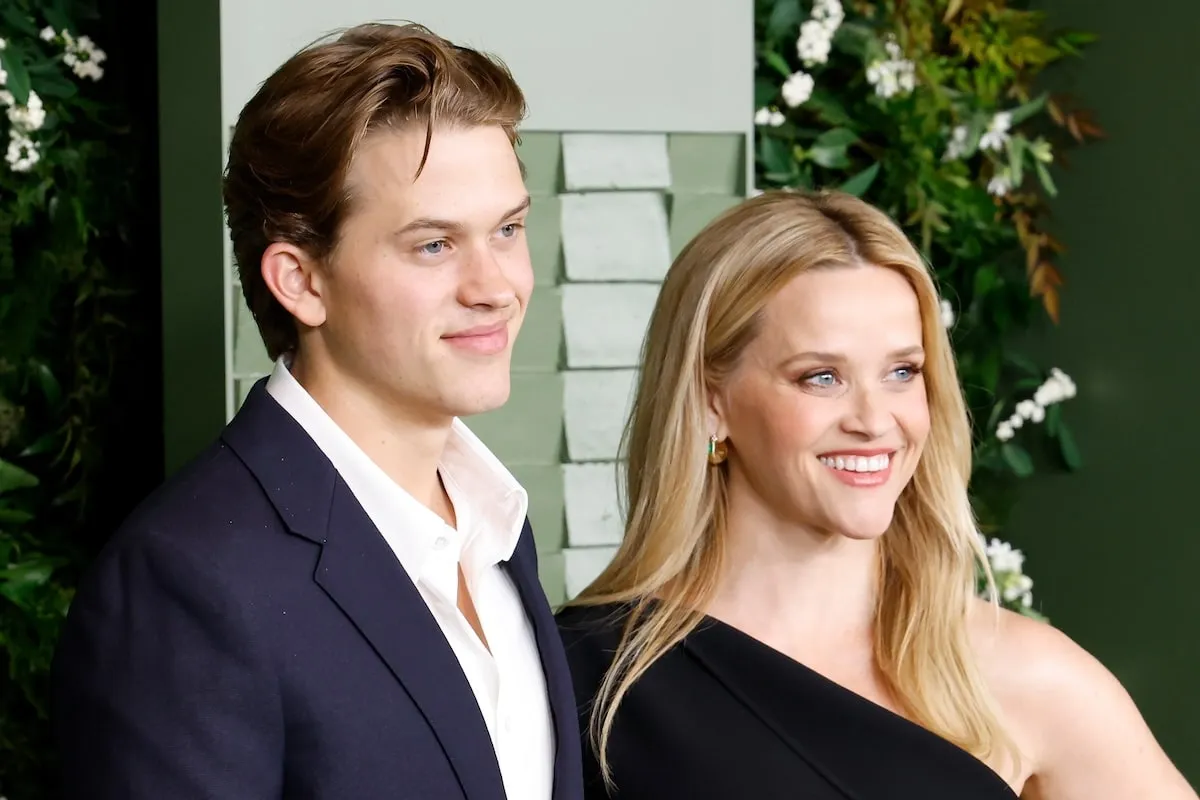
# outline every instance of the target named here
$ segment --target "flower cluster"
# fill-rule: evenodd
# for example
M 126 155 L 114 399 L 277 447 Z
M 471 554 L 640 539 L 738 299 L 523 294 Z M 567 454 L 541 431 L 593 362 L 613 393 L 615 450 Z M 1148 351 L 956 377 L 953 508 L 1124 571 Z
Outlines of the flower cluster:
M 1058 368 L 1053 368 L 1049 377 L 1035 392 L 1033 397 L 1022 401 L 1017 404 L 1014 412 L 1008 420 L 1002 421 L 997 427 L 996 436 L 1001 442 L 1013 439 L 1016 430 L 1021 428 L 1027 420 L 1035 424 L 1041 423 L 1045 418 L 1046 409 L 1050 406 L 1075 397 L 1077 389 L 1073 380 Z
M 801 25 L 799 37 L 797 41 L 797 54 L 803 64 L 807 67 L 826 63 L 830 54 L 834 35 L 844 20 L 845 16 L 840 0 L 815 0 L 812 12 L 812 17 Z
M 915 64 L 910 60 L 904 58 L 900 47 L 893 38 L 888 38 L 884 45 L 888 58 L 875 60 L 867 67 L 866 76 L 869 83 L 875 87 L 876 94 L 881 98 L 888 99 L 899 94 L 910 94 L 916 87 Z
M 785 120 L 785 116 L 775 106 L 759 108 L 755 114 L 754 121 L 755 125 L 775 127 L 782 125 Z
M 983 537 L 987 558 L 996 583 L 996 587 L 1002 601 L 1009 604 L 1018 604 L 1027 609 L 1033 606 L 1033 579 L 1023 573 L 1024 555 L 1021 550 L 1013 548 L 1010 544 L 995 538 L 988 541 Z
M 107 57 L 104 51 L 95 46 L 87 35 L 75 39 L 67 29 L 57 33 L 52 27 L 46 26 L 40 33 L 40 37 L 43 41 L 61 44 L 64 49 L 63 62 L 73 70 L 78 77 L 97 81 L 104 76 L 103 69 L 99 66 Z
M 30 90 L 23 106 L 18 103 L 13 93 L 7 88 L 8 74 L 0 65 L 0 108 L 4 109 L 9 125 L 9 139 L 5 154 L 5 160 L 11 170 L 18 173 L 29 172 L 41 160 L 41 154 L 34 134 L 45 126 L 46 112 L 41 97 L 34 91 Z M 63 61 L 78 77 L 99 80 L 103 75 L 103 69 L 99 66 L 108 56 L 85 35 L 77 39 L 64 29 L 60 34 L 50 27 L 45 27 L 40 34 L 40 38 L 47 43 L 58 43 L 64 48 Z M 7 48 L 7 42 L 0 38 L 0 52 Z
M 956 318 L 955 312 L 953 306 L 949 300 L 943 299 L 940 302 L 940 315 L 942 324 L 944 328 L 948 329 L 952 327 Z

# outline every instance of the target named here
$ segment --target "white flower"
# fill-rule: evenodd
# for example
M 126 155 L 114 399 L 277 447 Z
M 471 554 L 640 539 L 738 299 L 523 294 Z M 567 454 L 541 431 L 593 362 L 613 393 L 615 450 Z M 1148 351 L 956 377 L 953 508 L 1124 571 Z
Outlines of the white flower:
M 15 103 L 15 99 L 11 92 L 4 90 L 0 90 L 0 105 L 11 106 Z
M 811 97 L 815 83 L 814 78 L 809 74 L 798 71 L 788 78 L 782 86 L 782 93 L 785 103 L 790 107 L 796 107 L 804 103 Z
M 1056 367 L 1051 369 L 1050 375 L 1034 393 L 1032 398 L 1018 402 L 1012 415 L 997 426 L 996 436 L 1001 441 L 1009 441 L 1017 429 L 1021 428 L 1026 420 L 1037 425 L 1045 420 L 1047 406 L 1075 397 L 1077 390 L 1075 384 L 1062 370 Z
M 7 47 L 7 43 L 5 39 L 1 38 L 0 39 L 0 51 L 2 51 Z M 5 800 L 2 798 L 0 798 L 0 800 Z
M 1001 197 L 1008 194 L 1012 187 L 1011 176 L 1007 169 L 998 172 L 990 179 L 987 185 L 987 189 L 988 193 L 994 196 Z
M 50 26 L 47 26 L 40 31 L 39 35 L 42 40 L 48 42 L 53 41 L 57 35 L 54 29 Z
M 944 160 L 956 160 L 963 157 L 966 151 L 967 140 L 969 131 L 966 125 L 958 125 L 952 130 L 949 143 L 946 152 L 944 156 Z
M 955 318 L 955 314 L 954 309 L 949 300 L 943 299 L 940 302 L 940 311 L 942 326 L 948 329 L 954 324 Z
M 799 37 L 797 41 L 797 54 L 805 66 L 810 67 L 819 63 L 826 63 L 832 48 L 832 33 L 822 21 L 811 19 L 806 21 L 801 25 Z
M 844 20 L 845 14 L 840 0 L 816 0 L 812 13 L 812 17 L 826 25 L 829 30 L 831 36 Z
M 1024 555 L 1019 549 L 1014 549 L 1012 545 L 994 537 L 986 546 L 986 552 L 993 571 L 999 573 L 1014 572 L 1019 573 L 1023 569 Z
M 999 441 L 1004 442 L 1011 440 L 1015 434 L 1012 425 L 1007 420 L 997 425 L 996 436 Z
M 994 115 L 987 129 L 980 139 L 979 148 L 985 151 L 1002 149 L 1010 137 L 1008 133 L 1011 127 L 1011 115 L 1007 112 L 1000 112 Z
M 24 107 L 13 104 L 8 108 L 7 115 L 12 127 L 13 132 L 27 133 L 40 129 L 45 121 L 45 112 L 42 102 L 36 92 L 30 91 L 28 100 Z
M 40 157 L 35 143 L 24 134 L 13 128 L 10 132 L 10 139 L 6 155 L 6 160 L 13 172 L 27 172 L 37 163 Z
M 6 85 L 8 74 L 1 65 L 0 68 L 0 86 Z
M 757 110 L 754 117 L 754 123 L 759 126 L 777 127 L 783 124 L 785 117 L 779 110 L 773 107 L 764 107 Z
M 866 75 L 868 82 L 874 86 L 877 95 L 885 99 L 901 94 L 911 93 L 916 87 L 915 65 L 912 61 L 905 59 L 899 46 L 894 39 L 889 37 L 884 45 L 889 58 L 876 60 L 867 66 Z

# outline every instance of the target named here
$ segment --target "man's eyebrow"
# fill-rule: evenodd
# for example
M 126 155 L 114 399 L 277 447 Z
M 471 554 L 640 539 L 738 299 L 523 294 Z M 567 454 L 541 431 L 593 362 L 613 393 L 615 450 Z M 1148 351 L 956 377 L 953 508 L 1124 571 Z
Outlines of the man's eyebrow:
M 463 227 L 460 222 L 429 217 L 421 217 L 413 220 L 395 231 L 396 237 L 418 230 L 460 231 Z M 501 221 L 517 215 L 529 209 L 531 205 L 531 197 L 527 195 L 521 202 L 500 216 Z

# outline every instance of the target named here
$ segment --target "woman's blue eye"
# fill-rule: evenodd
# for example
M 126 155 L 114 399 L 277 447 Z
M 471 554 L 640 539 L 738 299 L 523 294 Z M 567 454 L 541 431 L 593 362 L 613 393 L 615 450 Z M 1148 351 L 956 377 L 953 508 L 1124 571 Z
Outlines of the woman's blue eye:
M 914 365 L 899 367 L 893 370 L 893 374 L 902 382 L 909 382 L 922 372 L 920 368 Z
M 443 252 L 446 242 L 443 240 L 438 240 L 424 245 L 420 248 L 423 253 L 430 255 L 437 255 Z
M 836 385 L 836 378 L 832 372 L 825 371 L 811 375 L 806 378 L 805 382 L 811 385 L 823 388 L 828 388 Z
M 511 223 L 501 227 L 500 231 L 505 238 L 508 238 L 516 234 L 517 226 L 516 224 L 511 224 Z

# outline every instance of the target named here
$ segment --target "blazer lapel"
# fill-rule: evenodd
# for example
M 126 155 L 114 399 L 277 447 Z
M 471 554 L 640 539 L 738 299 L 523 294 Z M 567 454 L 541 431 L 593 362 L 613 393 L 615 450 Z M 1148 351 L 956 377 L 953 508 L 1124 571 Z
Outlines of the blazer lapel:
M 533 625 L 549 696 L 549 702 L 556 734 L 553 797 L 557 800 L 577 800 L 583 797 L 582 774 L 582 757 L 575 697 L 564 649 L 556 624 L 537 575 L 536 552 L 530 525 L 527 520 L 519 543 L 507 566 L 520 595 L 527 614 Z
M 318 543 L 322 547 L 314 579 L 357 628 L 403 686 L 430 725 L 469 800 L 505 800 L 502 777 L 487 728 L 471 688 L 453 652 L 423 599 L 355 497 L 311 438 L 265 391 L 265 380 L 256 385 L 223 436 L 256 477 L 292 532 Z

